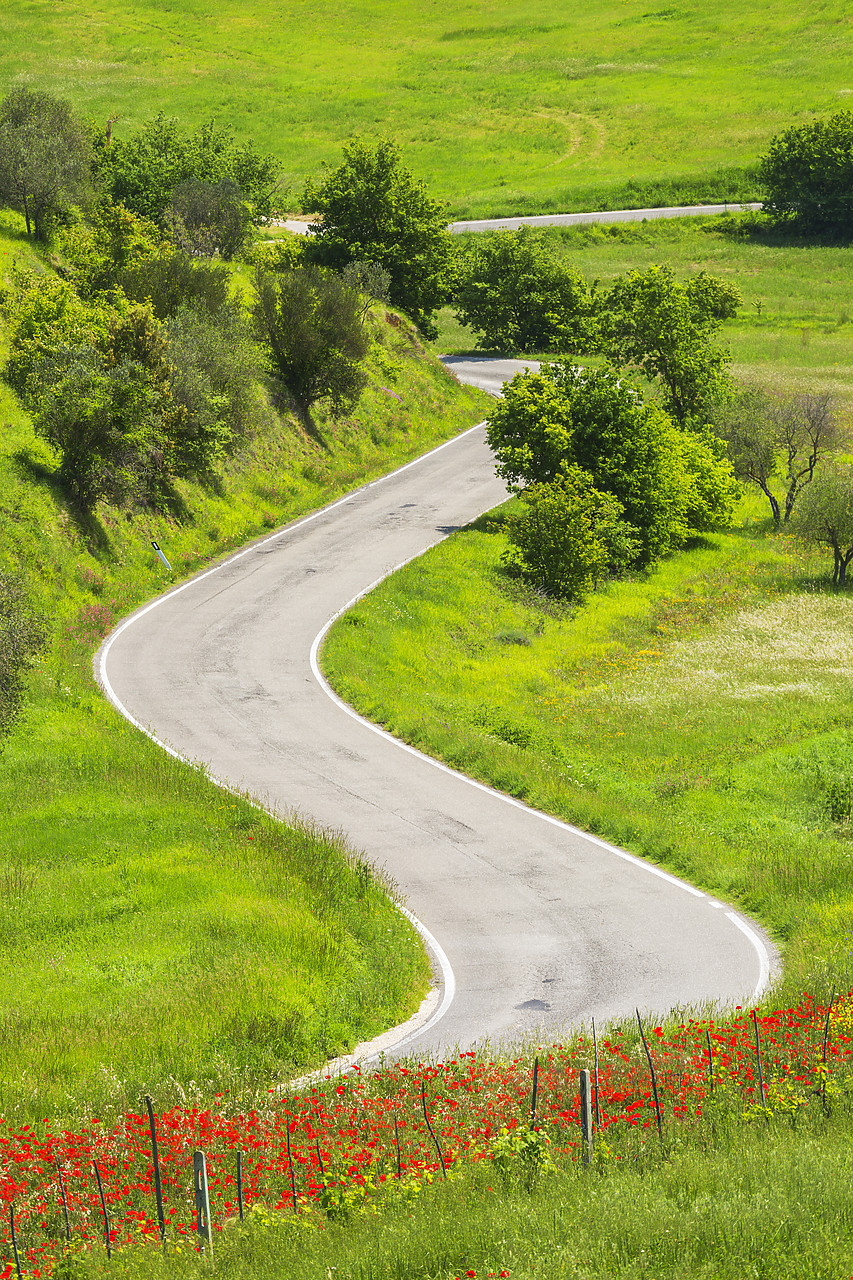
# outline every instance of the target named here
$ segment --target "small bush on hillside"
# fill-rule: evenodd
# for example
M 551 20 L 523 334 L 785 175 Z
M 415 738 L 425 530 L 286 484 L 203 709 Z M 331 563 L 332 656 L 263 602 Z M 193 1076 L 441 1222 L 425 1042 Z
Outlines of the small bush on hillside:
M 853 112 L 844 109 L 825 119 L 790 128 L 774 138 L 767 153 L 760 162 L 759 176 L 767 191 L 763 207 L 777 222 L 790 223 L 801 233 L 844 239 L 853 237 Z
M 226 261 L 234 257 L 244 245 L 252 224 L 252 210 L 236 183 L 229 179 L 216 182 L 205 182 L 194 179 L 178 184 L 163 215 L 163 223 L 170 237 L 181 251 L 194 257 L 201 256 L 210 257 L 217 253 Z
M 142 302 L 149 301 L 158 319 L 165 320 L 176 315 L 181 308 L 188 305 L 196 310 L 205 309 L 211 316 L 220 314 L 229 302 L 230 278 L 229 268 L 225 264 L 192 258 L 186 253 L 165 247 L 154 257 L 149 257 L 125 267 L 118 273 L 117 281 L 128 298 Z
M 23 702 L 24 682 L 27 669 L 47 644 L 47 629 L 45 621 L 35 610 L 25 585 L 20 576 L 12 572 L 0 570 L 0 752 L 20 712 Z

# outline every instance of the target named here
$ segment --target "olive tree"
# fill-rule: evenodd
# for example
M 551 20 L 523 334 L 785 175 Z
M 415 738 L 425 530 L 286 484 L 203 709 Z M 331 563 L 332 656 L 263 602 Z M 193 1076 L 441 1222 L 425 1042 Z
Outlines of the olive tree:
M 368 380 L 361 363 L 369 348 L 369 339 L 362 320 L 362 304 L 360 292 L 344 282 L 333 272 L 309 265 L 293 271 L 275 274 L 261 270 L 256 275 L 252 313 L 256 336 L 270 353 L 274 369 L 291 394 L 300 413 L 308 419 L 312 404 L 328 399 L 333 415 L 338 416 L 349 410 L 357 401 Z
M 853 468 L 839 466 L 822 472 L 803 496 L 798 506 L 792 526 L 797 534 L 808 542 L 827 547 L 833 554 L 833 586 L 845 587 L 847 569 L 853 557 Z
M 46 92 L 21 85 L 12 89 L 0 104 L 0 202 L 23 213 L 28 233 L 39 239 L 44 239 L 48 216 L 62 199 L 79 199 L 89 187 L 91 174 L 91 152 L 88 132 L 84 124 L 76 118 L 69 103 Z

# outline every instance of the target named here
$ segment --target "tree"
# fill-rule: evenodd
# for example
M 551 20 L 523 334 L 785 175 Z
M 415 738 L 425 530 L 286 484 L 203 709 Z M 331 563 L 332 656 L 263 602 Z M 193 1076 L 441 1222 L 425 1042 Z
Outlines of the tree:
M 793 528 L 805 541 L 828 547 L 832 551 L 834 561 L 833 586 L 845 587 L 847 569 L 853 557 L 853 468 L 839 466 L 821 473 L 803 496 L 795 514 Z
M 604 301 L 602 317 L 602 348 L 614 363 L 635 367 L 651 380 L 659 380 L 663 390 L 663 408 L 682 424 L 701 419 L 710 400 L 724 389 L 730 354 L 710 341 L 724 319 L 733 317 L 742 299 L 737 288 L 702 271 L 684 283 L 677 281 L 669 267 L 653 266 L 644 271 L 634 270 L 617 279 Z
M 161 112 L 127 139 L 115 137 L 109 142 L 101 141 L 96 166 L 102 185 L 114 203 L 121 203 L 138 215 L 160 223 L 179 185 L 193 181 L 214 185 L 228 181 L 237 187 L 247 202 L 253 225 L 263 225 L 275 214 L 281 166 L 273 156 L 259 154 L 252 143 L 237 143 L 232 131 L 211 121 L 187 132 L 175 117 L 167 117 Z
M 211 317 L 219 314 L 229 305 L 231 274 L 225 263 L 195 258 L 165 245 L 153 256 L 141 258 L 124 266 L 117 274 L 117 282 L 129 299 L 141 302 L 148 301 L 158 319 L 165 320 L 176 315 L 183 306 L 190 306 L 196 310 L 205 310 Z
M 44 650 L 47 640 L 47 630 L 44 619 L 35 610 L 22 578 L 18 574 L 0 569 L 0 751 L 22 708 L 25 672 L 35 658 Z
M 110 365 L 102 353 L 90 346 L 60 348 L 39 369 L 39 385 L 31 397 L 34 430 L 60 453 L 59 478 L 73 505 L 83 512 L 90 512 L 104 498 L 119 503 L 148 492 L 156 465 L 157 436 L 154 428 L 155 392 L 143 366 L 126 360 Z
M 46 92 L 19 86 L 12 89 L 0 105 L 0 201 L 24 214 L 28 234 L 44 239 L 48 217 L 62 199 L 78 199 L 89 189 L 91 175 L 91 152 L 87 129 L 74 115 L 69 103 Z
M 372 146 L 367 140 L 356 139 L 344 147 L 344 161 L 318 184 L 308 180 L 302 196 L 302 210 L 321 215 L 306 248 L 314 261 L 339 271 L 350 262 L 361 260 L 374 262 L 390 273 L 390 300 L 408 313 L 428 337 L 437 333 L 431 316 L 447 297 L 451 243 L 444 207 L 428 195 L 425 185 L 402 166 L 399 148 L 391 141 L 381 141 Z
M 168 233 L 179 249 L 192 256 L 212 256 L 217 253 L 227 262 L 239 252 L 245 242 L 252 223 L 252 211 L 235 182 L 229 178 L 216 182 L 206 182 L 193 179 L 178 184 L 164 213 L 163 221 Z
M 596 489 L 589 474 L 571 464 L 549 484 L 534 484 L 522 494 L 527 509 L 523 516 L 510 524 L 508 530 L 509 545 L 502 561 L 535 587 L 557 597 L 579 601 L 606 575 L 622 571 L 636 559 L 639 547 L 635 532 L 624 519 L 624 509 L 617 499 Z
M 813 481 L 816 470 L 827 455 L 837 447 L 840 436 L 836 410 L 830 393 L 809 391 L 774 397 L 756 387 L 741 387 L 731 399 L 723 400 L 712 407 L 710 415 L 717 432 L 728 444 L 729 455 L 737 478 L 756 484 L 768 499 L 776 528 L 789 520 L 799 495 Z M 771 481 L 778 475 L 781 481 L 781 498 L 772 490 Z
M 525 226 L 518 231 L 499 231 L 491 235 L 476 237 L 473 247 L 461 255 L 454 295 L 457 318 L 476 332 L 478 347 L 525 353 L 558 349 L 571 354 L 589 350 L 596 344 L 598 332 L 593 292 L 580 274 L 555 254 L 540 234 Z
M 768 151 L 759 163 L 759 177 L 768 192 L 762 208 L 778 222 L 789 223 L 805 235 L 827 235 L 838 238 L 849 238 L 853 233 L 853 112 L 844 109 L 828 118 L 789 128 L 772 140 Z
M 255 280 L 255 296 L 252 311 L 256 335 L 269 349 L 275 368 L 303 416 L 310 417 L 311 405 L 322 400 L 329 400 L 332 414 L 339 417 L 356 403 L 368 379 L 360 365 L 370 347 L 361 316 L 362 306 L 359 292 L 346 284 L 334 273 L 314 265 L 279 274 L 258 271 Z
M 163 252 L 163 237 L 158 227 L 148 219 L 141 218 L 120 204 L 115 205 L 100 198 L 90 209 L 86 220 L 64 228 L 59 232 L 59 242 L 62 254 L 73 270 L 74 284 L 81 297 L 91 300 L 107 291 L 114 290 L 124 273 L 131 272 L 141 264 Z
M 612 494 L 622 504 L 627 522 L 636 529 L 639 543 L 638 562 L 649 562 L 682 543 L 690 533 L 725 523 L 731 508 L 734 479 L 729 465 L 702 436 L 681 432 L 658 405 L 644 403 L 640 393 L 612 370 L 579 369 L 566 362 L 543 365 L 538 373 L 519 373 L 509 382 L 487 421 L 487 437 L 496 457 L 497 471 L 515 491 L 532 484 L 551 483 L 571 464 L 588 471 L 597 490 Z M 702 474 L 713 473 L 716 481 L 703 486 Z

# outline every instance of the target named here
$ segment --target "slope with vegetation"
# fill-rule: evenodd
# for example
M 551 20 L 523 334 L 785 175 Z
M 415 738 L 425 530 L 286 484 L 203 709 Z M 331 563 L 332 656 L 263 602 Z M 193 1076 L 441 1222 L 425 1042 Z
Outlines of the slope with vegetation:
M 4 381 L 0 383 L 0 519 L 4 750 L 0 782 L 5 839 L 0 857 L 0 947 L 4 957 L 0 1009 L 0 1110 L 9 1120 L 125 1108 L 147 1090 L 164 1103 L 232 1091 L 244 1098 L 266 1093 L 271 1081 L 332 1056 L 407 1016 L 427 988 L 428 965 L 420 942 L 370 868 L 338 838 L 267 817 L 246 798 L 223 796 L 199 769 L 173 761 L 118 719 L 93 687 L 91 652 L 121 617 L 149 595 L 221 554 L 461 430 L 482 413 L 483 395 L 460 387 L 426 351 L 409 320 L 364 293 L 376 272 L 345 282 L 328 271 L 295 268 L 286 241 L 255 235 L 232 265 L 204 228 L 230 224 L 232 210 L 216 183 L 198 177 L 192 194 L 206 197 L 207 222 L 193 222 L 190 202 L 177 221 L 164 206 L 160 223 L 112 202 L 104 189 L 84 216 L 53 200 L 44 249 L 27 236 L 23 214 L 0 213 Z M 341 304 L 359 337 L 355 394 L 342 398 L 327 384 L 303 393 L 261 324 L 257 289 L 314 270 L 314 286 L 335 297 L 331 332 L 340 330 Z M 328 350 L 330 334 L 313 323 L 288 336 L 296 369 L 308 361 L 304 337 Z M 29 696 L 16 725 L 21 680 L 30 664 Z M 171 572 L 157 558 L 152 542 L 165 552 Z

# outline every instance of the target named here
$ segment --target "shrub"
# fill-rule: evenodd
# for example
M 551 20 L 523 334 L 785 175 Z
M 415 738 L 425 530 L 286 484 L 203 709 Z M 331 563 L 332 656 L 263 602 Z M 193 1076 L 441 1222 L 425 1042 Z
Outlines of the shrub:
M 759 176 L 767 191 L 763 207 L 776 221 L 792 223 L 798 230 L 808 235 L 818 234 L 846 239 L 853 235 L 853 112 L 843 109 L 827 119 L 789 128 L 772 140 L 767 154 L 760 161 Z

